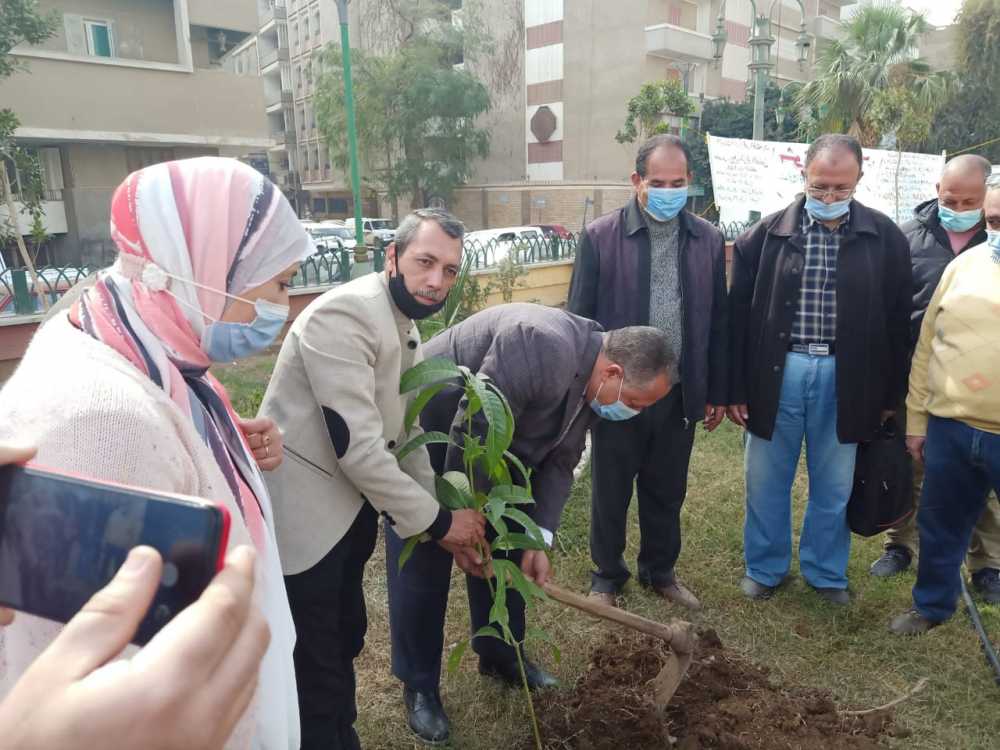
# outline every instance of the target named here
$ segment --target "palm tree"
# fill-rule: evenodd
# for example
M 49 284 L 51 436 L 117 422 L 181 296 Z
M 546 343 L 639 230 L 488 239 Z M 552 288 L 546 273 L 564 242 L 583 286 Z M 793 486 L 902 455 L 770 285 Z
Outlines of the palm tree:
M 927 62 L 917 56 L 917 41 L 930 28 L 924 16 L 884 0 L 861 8 L 844 24 L 842 37 L 827 44 L 817 55 L 817 77 L 803 86 L 797 97 L 798 106 L 812 113 L 807 125 L 816 132 L 846 132 L 857 137 L 865 147 L 876 147 L 883 134 L 870 115 L 879 98 L 891 90 L 903 88 L 912 93 L 921 108 L 935 109 L 943 99 L 950 79 L 946 74 L 933 72 Z

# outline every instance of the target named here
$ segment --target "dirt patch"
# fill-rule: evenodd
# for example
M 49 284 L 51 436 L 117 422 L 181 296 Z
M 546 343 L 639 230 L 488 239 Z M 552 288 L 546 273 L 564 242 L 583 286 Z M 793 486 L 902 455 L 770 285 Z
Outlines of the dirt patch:
M 713 631 L 702 632 L 699 650 L 688 674 L 664 714 L 651 703 L 651 682 L 665 661 L 664 644 L 650 637 L 612 634 L 593 652 L 590 666 L 571 690 L 537 696 L 536 704 L 546 750 L 710 750 L 872 750 L 884 747 L 887 736 L 906 736 L 905 730 L 894 724 L 891 711 L 856 717 L 843 716 L 827 693 L 779 686 L 771 682 L 767 670 L 726 649 Z

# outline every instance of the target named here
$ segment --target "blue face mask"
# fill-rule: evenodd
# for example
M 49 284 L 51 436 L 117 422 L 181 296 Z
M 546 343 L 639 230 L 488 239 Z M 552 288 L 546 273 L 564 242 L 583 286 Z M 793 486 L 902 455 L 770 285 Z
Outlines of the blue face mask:
M 951 209 L 945 206 L 938 206 L 938 213 L 941 225 L 947 230 L 954 232 L 965 232 L 974 228 L 982 220 L 982 209 L 958 212 Z
M 202 349 L 213 362 L 231 362 L 261 352 L 276 340 L 289 316 L 289 307 L 259 299 L 254 302 L 256 316 L 251 323 L 213 321 L 206 326 L 202 338 Z
M 991 249 L 993 258 L 996 262 L 1000 263 L 1000 230 L 987 230 L 987 246 Z
M 812 218 L 817 221 L 831 221 L 839 218 L 843 216 L 848 212 L 851 201 L 851 198 L 827 204 L 821 200 L 807 195 L 805 203 L 805 209 Z
M 612 421 L 622 421 L 630 419 L 637 415 L 639 411 L 631 408 L 621 401 L 621 394 L 624 382 L 622 377 L 619 390 L 618 399 L 614 402 L 610 404 L 601 404 L 598 399 L 599 394 L 603 386 L 606 381 L 602 381 L 597 393 L 594 398 L 590 403 L 591 408 L 602 418 Z
M 688 190 L 687 186 L 675 188 L 666 188 L 648 187 L 647 192 L 647 198 L 646 209 L 654 219 L 661 221 L 668 221 L 677 216 L 686 204 L 688 196 Z

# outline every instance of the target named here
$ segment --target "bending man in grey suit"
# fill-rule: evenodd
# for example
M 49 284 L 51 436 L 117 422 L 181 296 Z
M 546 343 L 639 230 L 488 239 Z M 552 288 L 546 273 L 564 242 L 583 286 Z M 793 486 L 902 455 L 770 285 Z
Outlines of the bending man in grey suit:
M 652 327 L 629 327 L 605 334 L 599 324 L 558 309 L 530 304 L 508 304 L 482 311 L 425 344 L 426 357 L 443 357 L 490 377 L 509 400 L 516 426 L 510 450 L 532 471 L 532 489 L 536 502 L 530 513 L 549 543 L 558 525 L 585 442 L 586 432 L 599 415 L 608 419 L 628 419 L 668 394 L 674 357 L 664 332 Z M 481 576 L 478 558 L 473 550 L 421 543 L 400 573 L 397 562 L 405 540 L 387 525 L 386 534 L 393 672 L 403 683 L 410 728 L 422 739 L 436 743 L 448 738 L 449 728 L 438 690 L 452 557 L 466 573 L 473 633 L 487 623 L 492 598 Z M 455 433 L 464 429 L 465 420 L 459 387 L 448 387 L 432 399 L 420 418 L 423 429 Z M 491 637 L 473 639 L 480 672 L 520 686 L 520 676 L 513 648 Z M 510 554 L 528 576 L 543 585 L 550 573 L 546 552 L 530 550 Z M 434 444 L 428 449 L 435 472 L 463 469 L 461 450 Z M 518 640 L 524 639 L 524 601 L 510 590 L 507 597 L 511 629 Z M 526 659 L 525 670 L 532 689 L 554 685 L 556 680 Z M 479 415 L 473 419 L 473 431 L 484 437 L 487 425 Z

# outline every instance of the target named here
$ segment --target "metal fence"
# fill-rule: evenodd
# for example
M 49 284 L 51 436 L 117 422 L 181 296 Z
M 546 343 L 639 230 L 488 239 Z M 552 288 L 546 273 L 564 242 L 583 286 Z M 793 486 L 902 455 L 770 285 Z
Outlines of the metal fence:
M 64 293 L 78 282 L 91 274 L 92 269 L 85 267 L 37 267 L 37 285 L 25 269 L 9 269 L 0 273 L 0 316 L 29 315 L 43 312 L 42 296 L 45 297 L 50 305 L 55 303 Z
M 472 269 L 488 271 L 508 262 L 521 266 L 569 260 L 575 257 L 579 234 L 569 233 L 565 236 L 519 237 L 511 240 L 495 238 L 485 242 L 474 239 L 465 241 L 463 252 L 474 256 Z M 37 269 L 39 289 L 35 288 L 30 276 L 24 268 L 0 271 L 0 316 L 31 315 L 42 311 L 42 293 L 52 305 L 72 286 L 92 273 L 93 268 L 85 267 L 41 267 Z M 349 280 L 354 263 L 354 251 L 345 248 L 336 238 L 329 238 L 319 252 L 305 259 L 290 284 L 294 288 L 328 287 Z M 751 226 L 753 222 L 716 223 L 728 242 Z M 380 272 L 384 268 L 385 250 L 379 245 L 372 253 L 373 269 Z

